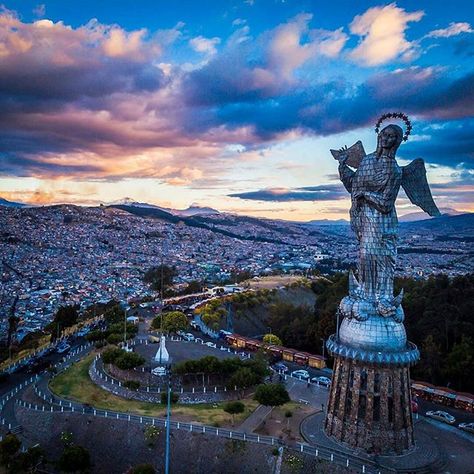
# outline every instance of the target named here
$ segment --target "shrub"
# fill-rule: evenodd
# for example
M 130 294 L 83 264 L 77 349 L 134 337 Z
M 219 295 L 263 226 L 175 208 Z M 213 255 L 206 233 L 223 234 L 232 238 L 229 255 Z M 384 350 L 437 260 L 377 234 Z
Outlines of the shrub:
M 7 464 L 12 458 L 19 450 L 21 446 L 21 443 L 17 436 L 13 434 L 7 434 L 4 439 L 0 443 L 0 459 L 3 464 Z
M 147 425 L 144 430 L 144 436 L 146 441 L 149 446 L 153 446 L 157 440 L 161 432 L 160 428 L 156 426 L 152 425 Z
M 145 359 L 140 355 L 134 352 L 128 352 L 122 351 L 121 350 L 122 354 L 114 360 L 114 365 L 120 369 L 125 370 L 129 370 L 142 365 L 145 363 Z
M 149 464 L 140 464 L 142 465 L 138 465 L 132 469 L 131 474 L 156 474 L 156 470 L 154 469 L 153 465 Z
M 161 403 L 165 405 L 167 405 L 168 395 L 167 390 L 166 392 L 162 392 L 160 397 L 161 399 Z M 171 404 L 175 404 L 177 403 L 179 399 L 179 395 L 177 393 L 171 392 Z
M 128 388 L 132 390 L 138 390 L 140 387 L 140 382 L 135 380 L 129 380 L 125 382 L 124 381 L 123 385 Z
M 111 348 L 108 348 L 102 352 L 102 356 L 103 362 L 107 364 L 114 363 L 124 352 L 122 349 L 115 347 Z
M 116 344 L 120 343 L 123 339 L 123 335 L 112 333 L 114 334 L 110 334 L 107 338 L 107 342 L 110 344 Z
M 62 470 L 66 472 L 70 472 L 83 471 L 90 467 L 90 456 L 88 450 L 81 446 L 76 445 L 66 446 L 60 458 L 58 463 L 58 467 Z

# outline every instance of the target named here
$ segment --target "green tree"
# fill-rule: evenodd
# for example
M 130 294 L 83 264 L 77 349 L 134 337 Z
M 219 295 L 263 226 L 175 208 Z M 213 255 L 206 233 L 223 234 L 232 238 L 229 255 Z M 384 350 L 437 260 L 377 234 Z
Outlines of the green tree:
M 245 389 L 246 389 L 256 384 L 259 380 L 257 375 L 248 367 L 242 367 L 235 371 L 231 377 L 229 381 L 229 386 L 233 388 L 233 387 L 237 387 L 237 389 L 240 389 L 240 396 L 242 397 L 244 393 Z
M 194 280 L 190 282 L 189 282 L 184 292 L 184 294 L 189 294 L 200 293 L 202 289 L 203 285 L 202 281 Z
M 179 311 L 174 311 L 170 312 L 163 313 L 163 324 L 162 328 L 164 332 L 169 333 L 176 333 L 179 331 L 185 331 L 188 327 L 188 320 L 185 314 Z
M 121 323 L 123 324 L 125 317 L 125 311 L 119 302 L 112 301 L 107 307 L 104 313 L 104 319 L 108 324 Z M 123 331 L 123 325 L 122 328 Z
M 146 360 L 142 356 L 134 352 L 127 352 L 123 351 L 121 355 L 114 360 L 114 365 L 120 369 L 125 370 L 129 370 L 135 368 L 144 364 Z
M 145 440 L 149 446 L 154 446 L 161 432 L 161 431 L 157 426 L 153 425 L 147 425 L 144 430 L 144 434 Z
M 72 445 L 73 443 L 73 435 L 71 432 L 67 431 L 62 431 L 60 437 L 61 441 L 66 447 Z
M 168 393 L 169 392 L 165 391 L 161 393 L 160 398 L 161 404 L 166 405 L 167 405 L 168 397 Z M 176 404 L 179 400 L 179 394 L 175 393 L 176 392 L 171 392 L 170 398 L 171 404 Z
M 19 450 L 21 446 L 21 443 L 17 436 L 13 434 L 7 434 L 4 439 L 0 443 L 0 460 L 3 465 L 9 465 L 12 460 Z
M 440 345 L 435 341 L 433 335 L 429 334 L 423 341 L 421 347 L 421 358 L 419 362 L 419 367 L 417 368 L 417 372 L 422 374 L 425 379 L 435 383 L 439 380 L 439 377 L 442 360 L 442 354 Z
M 245 410 L 245 406 L 242 402 L 238 401 L 230 401 L 225 404 L 223 408 L 225 412 L 231 414 L 232 416 L 232 426 L 234 426 L 235 419 L 235 415 L 238 414 L 243 413 Z
M 18 474 L 38 472 L 38 469 L 44 461 L 44 450 L 39 446 L 35 446 L 30 448 L 25 452 L 18 453 L 12 461 L 10 465 L 9 472 L 13 474 Z
M 257 387 L 254 398 L 256 400 L 262 405 L 272 407 L 272 409 L 277 406 L 281 406 L 290 401 L 290 398 L 288 393 L 283 384 L 262 384 Z
M 282 345 L 282 340 L 277 336 L 273 334 L 265 334 L 263 337 L 263 342 L 266 343 L 276 345 Z
M 152 464 L 142 464 L 136 466 L 132 469 L 131 474 L 156 474 L 156 471 Z
M 150 268 L 145 274 L 143 278 L 144 282 L 150 285 L 150 287 L 155 291 L 160 292 L 162 291 L 164 295 L 167 289 L 173 284 L 173 280 L 177 273 L 175 268 L 165 265 L 160 265 L 155 267 Z M 163 289 L 162 286 L 162 281 L 163 283 Z
M 58 462 L 58 466 L 62 471 L 69 472 L 81 472 L 85 471 L 89 469 L 91 464 L 89 451 L 84 447 L 73 444 L 65 447 Z
M 124 382 L 123 385 L 131 390 L 138 390 L 140 387 L 140 382 L 135 380 L 128 380 Z
M 56 313 L 54 318 L 52 322 L 46 326 L 46 330 L 50 332 L 52 341 L 56 340 L 56 338 L 61 336 L 65 328 L 70 327 L 77 323 L 78 315 L 77 306 L 71 305 L 61 306 Z
M 447 358 L 445 371 L 452 380 L 457 386 L 461 386 L 464 378 L 472 379 L 474 376 L 474 349 L 473 340 L 469 337 L 463 336 L 459 343 L 455 343 Z
M 102 359 L 104 363 L 109 364 L 113 363 L 125 352 L 121 349 L 116 347 L 112 347 L 105 349 L 102 353 Z

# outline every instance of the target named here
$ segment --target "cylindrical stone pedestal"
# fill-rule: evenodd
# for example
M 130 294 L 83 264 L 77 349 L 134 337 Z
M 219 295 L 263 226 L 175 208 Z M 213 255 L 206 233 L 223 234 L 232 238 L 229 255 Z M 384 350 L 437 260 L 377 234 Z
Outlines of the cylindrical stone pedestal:
M 409 365 L 386 365 L 378 363 L 370 363 L 338 355 L 335 359 L 334 369 L 325 425 L 326 434 L 354 448 L 360 448 L 369 453 L 382 454 L 400 454 L 414 447 L 413 426 L 412 420 Z

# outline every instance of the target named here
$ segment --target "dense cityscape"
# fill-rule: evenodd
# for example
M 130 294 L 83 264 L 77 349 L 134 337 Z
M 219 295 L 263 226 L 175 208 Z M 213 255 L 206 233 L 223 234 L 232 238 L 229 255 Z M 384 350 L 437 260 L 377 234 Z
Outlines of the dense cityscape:
M 2 248 L 2 292 L 0 312 L 7 316 L 17 295 L 16 315 L 22 319 L 16 335 L 20 340 L 29 332 L 41 329 L 50 322 L 60 305 L 77 304 L 83 309 L 97 302 L 106 302 L 112 299 L 129 300 L 155 296 L 143 279 L 143 275 L 149 268 L 165 263 L 176 268 L 175 286 L 177 291 L 191 281 L 198 281 L 205 285 L 232 283 L 232 276 L 242 271 L 254 276 L 285 273 L 307 274 L 317 272 L 324 274 L 345 270 L 355 266 L 357 249 L 349 225 L 309 225 L 215 213 L 199 215 L 201 227 L 194 226 L 185 220 L 174 223 L 161 219 L 139 217 L 130 212 L 138 209 L 131 205 L 128 210 L 112 207 L 83 207 L 64 205 L 47 207 L 15 208 L 0 205 L 0 220 Z M 470 272 L 474 262 L 474 244 L 469 236 L 472 231 L 471 215 L 454 217 L 460 224 L 454 241 L 451 234 L 453 225 L 432 227 L 425 221 L 402 224 L 397 274 L 425 279 L 432 274 L 445 273 L 452 276 Z M 2 335 L 6 335 L 8 317 L 3 317 L 1 323 Z

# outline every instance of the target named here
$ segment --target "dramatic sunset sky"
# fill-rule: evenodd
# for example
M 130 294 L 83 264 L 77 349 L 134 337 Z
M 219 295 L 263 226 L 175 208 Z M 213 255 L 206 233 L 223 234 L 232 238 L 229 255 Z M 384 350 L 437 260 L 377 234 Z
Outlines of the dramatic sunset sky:
M 328 151 L 362 139 L 367 153 L 375 148 L 374 124 L 382 112 L 400 110 L 411 116 L 414 134 L 398 151 L 401 166 L 420 156 L 425 159 L 433 193 L 440 207 L 474 212 L 474 11 L 471 0 L 376 2 L 336 0 L 313 1 L 281 0 L 176 0 L 52 1 L 6 0 L 0 10 L 0 198 L 40 204 L 64 202 L 86 204 L 116 201 L 124 197 L 168 207 L 184 208 L 193 203 L 235 213 L 296 220 L 348 217 L 348 197 L 337 178 L 337 164 Z M 399 200 L 400 215 L 415 210 L 402 195 Z

